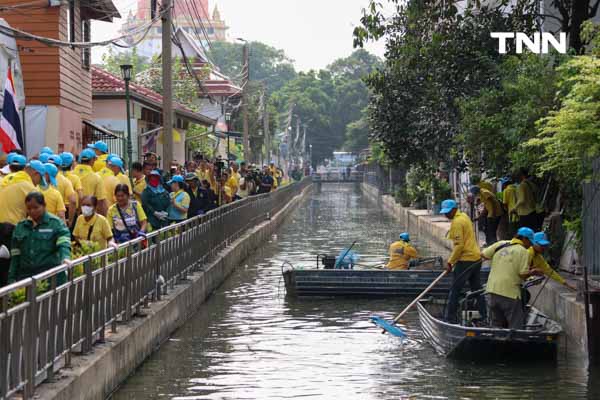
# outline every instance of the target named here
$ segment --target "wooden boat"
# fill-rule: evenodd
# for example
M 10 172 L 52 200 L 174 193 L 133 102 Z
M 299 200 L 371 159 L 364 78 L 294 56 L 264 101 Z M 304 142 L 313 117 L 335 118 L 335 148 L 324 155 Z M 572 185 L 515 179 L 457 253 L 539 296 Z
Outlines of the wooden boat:
M 556 359 L 558 339 L 562 329 L 560 325 L 534 308 L 529 310 L 527 321 L 523 329 L 519 330 L 513 330 L 497 328 L 469 326 L 470 322 L 468 318 L 464 325 L 450 324 L 440 319 L 444 306 L 429 300 L 418 303 L 419 322 L 424 334 L 437 352 L 449 358 L 465 360 L 495 361 L 500 360 L 519 361 L 534 361 Z
M 413 267 L 414 269 L 396 271 L 371 269 L 366 270 L 354 269 L 300 269 L 294 268 L 288 264 L 282 270 L 287 294 L 293 296 L 323 296 L 328 297 L 337 296 L 378 297 L 392 296 L 397 297 L 401 296 L 414 297 L 421 293 L 442 271 L 442 258 L 430 258 L 424 262 Z M 452 279 L 450 275 L 441 281 L 430 293 L 434 296 L 446 297 L 450 288 Z M 482 284 L 487 283 L 488 272 L 482 270 Z

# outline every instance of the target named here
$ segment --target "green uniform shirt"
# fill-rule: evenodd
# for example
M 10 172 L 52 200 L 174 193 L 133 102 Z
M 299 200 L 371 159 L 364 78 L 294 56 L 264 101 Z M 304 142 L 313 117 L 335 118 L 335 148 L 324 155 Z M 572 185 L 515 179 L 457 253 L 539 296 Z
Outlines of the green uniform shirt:
M 529 254 L 521 241 L 517 239 L 510 241 L 500 241 L 482 251 L 484 257 L 492 260 L 491 269 L 486 287 L 486 293 L 492 293 L 513 299 L 519 299 L 521 296 L 520 292 L 522 279 L 520 275 L 528 273 L 529 267 Z M 508 243 L 512 244 L 497 251 L 499 247 Z
M 62 264 L 65 259 L 71 259 L 71 244 L 70 231 L 59 218 L 46 212 L 39 224 L 35 226 L 30 218 L 19 222 L 14 229 L 11 245 L 11 259 L 9 277 L 11 282 L 27 278 Z

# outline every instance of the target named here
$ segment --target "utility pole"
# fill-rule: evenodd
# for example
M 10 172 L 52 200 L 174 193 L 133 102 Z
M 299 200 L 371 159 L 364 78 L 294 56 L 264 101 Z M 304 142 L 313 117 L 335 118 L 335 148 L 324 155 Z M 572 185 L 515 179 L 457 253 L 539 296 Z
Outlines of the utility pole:
M 300 153 L 298 153 L 298 148 L 300 145 L 300 129 L 301 121 L 299 116 L 297 116 L 296 127 L 296 138 L 294 148 L 294 152 L 296 155 Z M 293 162 L 295 163 L 295 156 Z
M 271 160 L 271 155 L 270 157 L 271 149 L 271 143 L 269 127 L 269 119 L 267 95 L 266 85 L 265 85 L 263 101 L 263 126 L 265 145 L 267 164 L 270 164 Z
M 170 171 L 171 164 L 173 159 L 173 117 L 172 94 L 172 40 L 171 36 L 172 28 L 172 0 L 163 0 L 162 29 L 162 73 L 163 91 L 162 95 L 163 99 L 163 153 L 162 157 L 163 163 L 163 170 Z
M 249 140 L 249 124 L 248 107 L 248 103 L 249 95 L 248 97 L 249 87 L 250 74 L 249 51 L 248 42 L 244 40 L 243 53 L 243 66 L 245 66 L 245 72 L 243 88 L 242 110 L 243 114 L 243 135 L 244 157 L 246 162 L 249 163 L 251 162 L 251 152 Z

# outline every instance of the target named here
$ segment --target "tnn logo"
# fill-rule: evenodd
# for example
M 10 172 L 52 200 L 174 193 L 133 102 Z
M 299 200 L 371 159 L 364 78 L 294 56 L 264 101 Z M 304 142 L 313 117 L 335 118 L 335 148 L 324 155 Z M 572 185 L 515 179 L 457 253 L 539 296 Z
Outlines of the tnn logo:
M 548 54 L 550 44 L 553 48 L 560 53 L 565 54 L 567 51 L 567 46 L 566 33 L 563 32 L 559 33 L 559 40 L 552 33 L 546 32 L 541 33 L 539 32 L 534 33 L 532 41 L 525 33 L 517 32 L 492 32 L 490 37 L 499 39 L 499 54 L 506 54 L 506 43 L 507 39 L 514 39 L 516 48 L 516 54 L 522 54 L 524 45 L 532 52 L 536 54 Z

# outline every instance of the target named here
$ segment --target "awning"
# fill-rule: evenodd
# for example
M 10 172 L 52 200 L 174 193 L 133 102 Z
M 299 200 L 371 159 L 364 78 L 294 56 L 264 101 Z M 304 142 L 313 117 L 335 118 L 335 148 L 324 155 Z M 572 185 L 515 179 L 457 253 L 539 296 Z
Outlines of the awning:
M 122 139 L 122 136 L 103 127 L 86 120 L 83 120 L 83 124 L 89 127 L 95 131 L 106 137 L 102 137 L 101 139 Z

